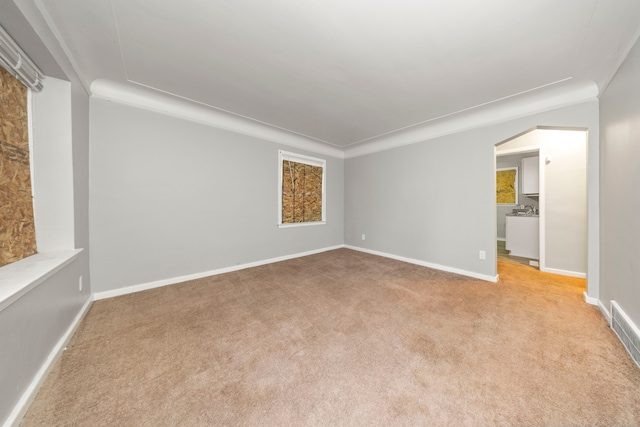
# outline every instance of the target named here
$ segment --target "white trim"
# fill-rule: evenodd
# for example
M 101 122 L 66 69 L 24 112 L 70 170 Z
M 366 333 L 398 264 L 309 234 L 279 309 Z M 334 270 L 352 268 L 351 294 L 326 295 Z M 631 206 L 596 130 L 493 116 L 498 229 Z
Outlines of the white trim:
M 282 150 L 278 150 L 278 222 L 278 227 L 282 228 L 303 226 L 308 225 L 326 225 L 326 161 L 327 160 Z M 283 161 L 290 161 L 294 162 L 322 168 L 322 206 L 321 221 L 296 223 L 289 223 L 283 224 L 282 219 L 282 200 L 283 196 L 282 192 L 283 184 Z
M 199 279 L 240 270 L 288 260 L 320 253 L 346 247 L 343 245 L 335 245 L 337 246 L 328 247 L 274 258 L 228 267 L 182 276 L 129 286 L 107 291 L 99 292 L 93 294 L 94 300 L 100 300 L 138 292 L 180 283 L 191 280 Z
M 428 262 L 404 257 L 391 254 L 368 249 L 350 245 L 344 245 L 345 248 L 380 256 L 417 265 L 457 274 L 473 278 L 496 283 L 498 282 L 499 277 L 498 275 L 492 276 L 469 271 Z
M 345 147 L 344 155 L 346 159 L 374 153 L 433 139 L 456 133 L 509 121 L 528 116 L 597 100 L 599 90 L 594 82 L 560 81 L 557 86 L 545 88 L 537 88 L 520 95 L 479 106 L 438 118 L 363 141 Z
M 13 263 L 4 266 L 0 268 L 0 312 L 7 307 L 73 261 L 83 249 L 75 249 L 66 251 L 38 253 Z
M 30 89 L 40 93 L 43 87 L 42 82 L 45 78 L 43 73 L 34 63 L 30 58 L 19 46 L 17 42 L 0 26 L 0 65 L 23 84 Z
M 498 241 L 505 241 L 506 243 L 506 238 L 498 237 L 495 239 Z
M 324 168 L 326 165 L 326 160 L 319 158 L 297 153 L 292 152 L 283 150 L 278 150 L 279 155 L 282 160 L 288 160 L 313 166 L 319 166 Z
M 611 307 L 615 306 L 615 307 L 619 314 L 620 314 L 627 324 L 632 330 L 636 337 L 640 337 L 640 329 L 626 313 L 615 300 L 611 300 Z
M 539 158 L 539 197 L 538 201 L 539 221 L 539 254 L 538 258 L 540 271 L 546 271 L 546 210 L 545 206 L 546 202 L 545 159 L 545 147 L 542 145 L 533 145 L 502 150 L 498 150 L 498 146 L 535 131 L 540 128 L 535 127 L 506 140 L 497 143 L 494 147 L 495 158 L 508 155 L 528 153 L 537 153 Z M 497 211 L 493 222 L 497 222 Z M 494 194 L 496 190 L 494 185 Z
M 585 278 L 586 280 L 586 273 L 580 272 L 571 271 L 567 270 L 557 269 L 545 267 L 544 269 L 540 267 L 540 271 L 555 274 L 579 278 Z
M 583 293 L 585 300 L 585 302 L 591 305 L 593 305 L 598 306 L 600 302 L 598 298 L 594 298 L 589 296 L 586 291 Z
M 278 224 L 279 229 L 280 228 L 291 228 L 308 226 L 325 225 L 327 221 L 318 221 L 316 222 L 304 222 L 294 223 Z
M 86 93 L 90 96 L 90 81 L 80 72 L 81 68 L 73 55 L 71 50 L 52 16 L 41 0 L 35 0 L 32 2 L 21 2 L 17 6 L 43 42 L 45 46 L 59 65 L 64 76 L 57 76 L 58 78 L 71 79 L 74 74 L 82 85 Z
M 538 145 L 512 148 L 504 150 L 500 150 L 499 146 L 507 143 L 525 135 L 540 129 L 536 127 L 509 139 L 496 144 L 496 157 L 500 157 L 513 155 L 517 154 L 538 153 L 542 146 Z
M 29 158 L 31 189 L 32 198 L 35 194 L 35 190 L 34 179 L 35 175 L 34 164 L 34 144 L 33 137 L 34 133 L 33 112 L 33 91 L 29 90 L 27 92 L 27 116 L 28 136 Z M 34 216 L 35 218 L 35 211 Z M 36 245 L 37 247 L 37 240 Z
M 452 134 L 583 103 L 597 100 L 598 92 L 597 86 L 591 82 L 580 82 L 562 81 L 549 92 L 547 87 L 540 91 L 533 89 L 517 99 L 502 100 L 448 115 L 344 146 L 321 140 L 262 122 L 227 111 L 190 99 L 182 97 L 134 82 L 125 83 L 107 79 L 97 79 L 91 83 L 91 94 L 96 97 L 161 113 L 263 139 L 269 141 L 342 159 L 351 158 L 404 146 Z
M 344 159 L 344 153 L 342 149 L 324 141 L 319 140 L 227 111 L 186 98 L 181 97 L 133 82 L 127 83 L 117 82 L 106 79 L 96 79 L 91 85 L 92 96 L 151 111 L 172 116 L 202 124 L 262 139 L 268 141 L 337 158 Z
M 58 359 L 66 348 L 67 344 L 73 336 L 87 312 L 94 299 L 90 296 L 72 322 L 64 334 L 53 348 L 31 382 L 6 420 L 4 426 L 6 427 L 13 426 L 17 427 L 19 425 L 42 384 Z
M 466 276 L 496 283 L 499 276 L 491 276 L 413 259 L 403 257 L 390 254 L 349 245 L 338 245 L 284 256 L 239 265 L 182 276 L 129 286 L 107 291 L 93 293 L 94 300 L 100 300 L 171 285 L 226 273 L 288 260 L 311 255 L 342 248 L 346 248 L 389 258 L 443 271 L 459 274 Z
M 619 70 L 622 65 L 628 57 L 631 51 L 638 41 L 640 37 L 640 28 L 638 28 L 632 38 L 628 42 L 627 46 L 622 49 L 618 49 L 617 53 L 617 57 L 615 61 L 609 63 L 615 65 L 614 67 L 608 67 L 609 72 L 601 77 L 596 83 L 599 88 L 599 96 L 603 94 L 607 91 L 609 85 Z
M 585 303 L 596 306 L 601 312 L 607 321 L 609 325 L 611 325 L 612 319 L 611 313 L 610 312 L 598 298 L 590 297 L 586 291 L 583 294 L 585 299 Z
M 640 348 L 637 346 L 640 341 L 640 329 L 615 300 L 611 300 L 610 303 L 612 317 L 611 315 L 610 327 L 619 339 L 635 363 L 640 369 Z M 615 324 L 613 321 L 613 314 L 614 308 L 622 319 L 617 318 Z M 632 330 L 628 332 L 627 328 Z
M 546 268 L 546 191 L 546 149 L 544 145 L 540 145 L 538 150 L 539 164 L 539 197 L 538 202 L 539 224 L 539 269 L 543 272 Z
M 612 322 L 612 316 L 610 312 L 610 311 L 607 310 L 602 302 L 603 301 L 598 300 L 598 304 L 597 305 L 603 315 L 607 321 L 610 326 Z

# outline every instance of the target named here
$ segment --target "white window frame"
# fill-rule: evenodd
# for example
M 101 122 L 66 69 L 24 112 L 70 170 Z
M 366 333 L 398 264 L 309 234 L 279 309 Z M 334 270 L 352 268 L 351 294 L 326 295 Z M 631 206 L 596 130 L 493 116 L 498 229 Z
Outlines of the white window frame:
M 326 160 L 282 150 L 278 150 L 278 227 L 283 228 L 306 226 L 321 225 L 326 224 Z M 282 223 L 282 211 L 283 207 L 282 203 L 283 165 L 284 161 L 290 161 L 309 165 L 322 167 L 322 221 L 291 223 Z

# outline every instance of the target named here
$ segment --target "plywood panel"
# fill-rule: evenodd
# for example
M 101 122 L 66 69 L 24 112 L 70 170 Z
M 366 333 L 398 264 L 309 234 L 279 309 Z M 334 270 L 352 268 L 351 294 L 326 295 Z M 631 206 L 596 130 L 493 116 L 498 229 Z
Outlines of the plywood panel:
M 0 266 L 16 261 L 36 253 L 36 245 L 30 173 L 27 94 L 27 88 L 18 81 L 0 66 Z
M 283 207 L 282 209 L 283 223 L 313 222 L 322 221 L 322 167 L 289 161 L 283 161 L 282 203 Z
M 516 172 L 515 168 L 510 170 L 501 170 L 496 172 L 496 204 L 516 204 L 516 189 L 517 185 L 516 178 Z

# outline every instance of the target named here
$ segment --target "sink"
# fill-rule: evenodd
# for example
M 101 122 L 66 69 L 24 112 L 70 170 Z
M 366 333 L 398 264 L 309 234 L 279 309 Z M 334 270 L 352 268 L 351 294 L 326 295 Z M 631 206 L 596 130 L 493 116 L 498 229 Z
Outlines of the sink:
M 537 217 L 540 215 L 538 214 L 523 212 L 516 212 L 514 213 L 509 213 L 505 214 L 508 216 L 525 217 Z

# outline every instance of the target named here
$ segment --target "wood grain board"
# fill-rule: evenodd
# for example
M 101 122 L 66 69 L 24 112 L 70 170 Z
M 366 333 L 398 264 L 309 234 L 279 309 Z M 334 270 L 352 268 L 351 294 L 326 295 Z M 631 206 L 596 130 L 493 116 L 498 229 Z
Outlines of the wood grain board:
M 0 67 L 0 266 L 14 262 L 36 253 L 36 242 L 34 221 L 30 167 L 28 121 L 27 88 L 4 69 Z

